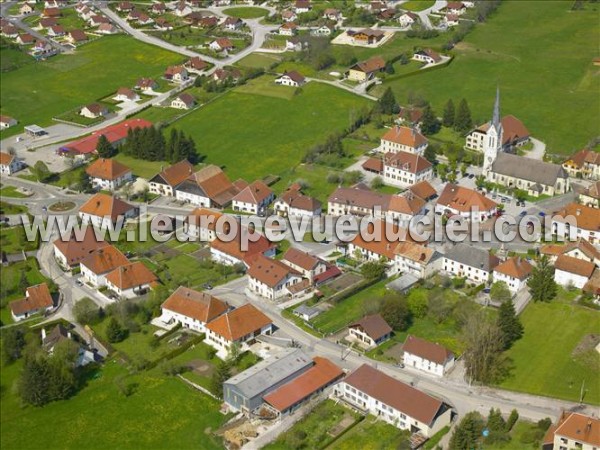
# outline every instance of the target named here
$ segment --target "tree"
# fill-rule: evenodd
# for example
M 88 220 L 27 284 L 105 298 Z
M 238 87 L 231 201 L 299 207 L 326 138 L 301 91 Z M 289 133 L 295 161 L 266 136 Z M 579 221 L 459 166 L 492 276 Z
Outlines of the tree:
M 483 175 L 478 175 L 477 177 L 476 175 L 475 181 L 476 187 L 480 189 L 484 187 L 486 182 L 485 176 Z
M 96 150 L 100 158 L 109 158 L 113 156 L 114 152 L 114 148 L 105 135 L 101 134 L 98 139 L 97 144 Z
M 432 164 L 436 162 L 437 158 L 437 150 L 438 146 L 434 144 L 430 143 L 425 149 L 424 153 L 424 157 Z
M 127 335 L 127 329 L 121 326 L 121 325 L 114 317 L 110 317 L 106 330 L 106 337 L 110 343 L 114 343 L 123 341 Z
M 511 300 L 512 295 L 508 287 L 505 282 L 500 281 L 492 284 L 490 291 L 490 298 L 494 301 L 501 303 Z
M 405 331 L 410 326 L 411 320 L 411 314 L 405 297 L 397 294 L 388 294 L 383 298 L 380 310 L 380 314 L 393 329 L 397 331 Z
M 4 363 L 7 364 L 12 362 L 20 358 L 25 344 L 25 336 L 22 327 L 12 327 L 2 329 L 2 358 Z
M 455 106 L 452 99 L 449 99 L 445 106 L 443 115 L 442 124 L 446 127 L 453 127 L 455 122 L 455 116 L 456 112 L 455 110 Z
M 100 315 L 100 311 L 96 304 L 88 297 L 84 297 L 75 303 L 73 307 L 73 313 L 77 322 L 84 325 L 93 323 L 98 319 Z
M 381 262 L 365 262 L 361 267 L 361 273 L 365 279 L 370 280 L 380 279 L 384 276 L 385 272 L 385 264 Z
M 487 424 L 487 428 L 491 431 L 506 431 L 506 423 L 503 418 L 500 409 L 491 408 L 488 417 Z
M 557 295 L 557 286 L 554 280 L 554 268 L 551 266 L 547 257 L 543 256 L 536 267 L 533 268 L 531 276 L 527 283 L 531 295 L 534 301 L 549 302 Z
M 518 411 L 515 409 L 513 409 L 510 414 L 508 419 L 506 422 L 506 432 L 510 432 L 517 421 L 518 421 L 519 417 Z
M 383 114 L 391 115 L 398 111 L 398 106 L 394 95 L 392 90 L 389 86 L 384 92 L 382 96 L 378 101 L 378 110 Z
M 44 182 L 52 176 L 52 174 L 46 164 L 42 160 L 38 160 L 34 165 L 31 170 L 33 174 L 39 182 Z
M 382 176 L 377 176 L 373 178 L 371 182 L 371 186 L 373 189 L 377 189 L 382 187 L 384 185 L 383 180 L 381 177 Z
M 231 377 L 231 369 L 229 361 L 221 361 L 217 366 L 212 376 L 211 381 L 211 391 L 216 395 L 222 399 L 223 393 L 223 383 Z
M 470 450 L 478 447 L 478 442 L 482 434 L 484 425 L 483 420 L 479 413 L 475 412 L 468 412 L 456 427 L 450 440 L 449 445 L 449 450 Z
M 19 381 L 19 392 L 22 399 L 27 403 L 36 406 L 41 406 L 45 404 L 50 400 L 49 395 L 49 383 L 50 371 L 47 359 L 36 350 L 26 354 L 22 372 Z
M 463 354 L 467 376 L 472 380 L 484 383 L 497 383 L 504 379 L 507 375 L 510 369 L 509 364 L 510 360 L 503 353 L 504 347 L 502 330 L 496 324 L 489 321 L 482 312 L 470 315 L 463 329 L 463 340 L 466 348 Z
M 469 131 L 472 127 L 472 122 L 471 113 L 468 105 L 466 100 L 462 98 L 455 116 L 454 129 L 459 132 L 462 133 Z
M 422 318 L 426 316 L 428 311 L 428 296 L 427 291 L 417 289 L 413 289 L 407 296 L 407 301 L 409 309 L 413 317 Z
M 510 298 L 503 301 L 500 307 L 497 321 L 497 325 L 500 329 L 502 333 L 502 341 L 504 345 L 504 349 L 510 348 L 514 342 L 520 339 L 523 335 L 524 329 L 516 313 L 512 300 Z
M 80 174 L 77 180 L 76 179 L 76 184 L 75 188 L 80 192 L 89 192 L 92 188 L 91 181 L 89 176 L 85 170 L 81 170 Z
M 424 109 L 423 114 L 421 121 L 421 130 L 425 135 L 429 135 L 436 134 L 440 129 L 441 125 L 439 121 L 435 115 L 429 103 Z
M 386 74 L 391 75 L 395 74 L 395 70 L 393 66 L 393 63 L 389 62 L 388 62 L 385 67 L 385 70 Z

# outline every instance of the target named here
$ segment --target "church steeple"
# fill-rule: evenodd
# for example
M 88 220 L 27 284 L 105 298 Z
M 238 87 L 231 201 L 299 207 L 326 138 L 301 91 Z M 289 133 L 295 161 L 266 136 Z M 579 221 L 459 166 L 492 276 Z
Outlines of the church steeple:
M 500 114 L 500 91 L 498 85 L 497 90 L 492 119 L 483 142 L 484 159 L 483 166 L 483 173 L 487 175 L 490 170 L 493 163 L 498 155 L 502 151 L 503 135 L 503 131 Z
M 491 125 L 497 130 L 499 129 L 500 121 L 500 93 L 499 86 L 497 86 L 497 90 L 494 108 L 493 113 L 492 123 Z

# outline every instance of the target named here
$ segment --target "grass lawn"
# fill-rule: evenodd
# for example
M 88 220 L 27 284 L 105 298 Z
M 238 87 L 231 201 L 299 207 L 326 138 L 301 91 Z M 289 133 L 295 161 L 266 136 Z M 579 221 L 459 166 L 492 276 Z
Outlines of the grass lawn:
M 18 191 L 18 188 L 14 186 L 7 186 L 0 189 L 0 197 L 22 198 L 25 198 L 30 196 Z
M 275 78 L 271 76 L 264 76 L 256 79 L 250 80 L 247 84 L 243 85 L 236 89 L 236 92 L 240 93 L 260 95 L 270 97 L 286 100 L 292 100 L 298 91 L 298 88 L 279 85 L 274 82 Z
M 281 56 L 276 54 L 262 53 L 252 53 L 239 61 L 235 64 L 243 68 L 247 68 L 256 69 L 260 68 L 267 69 L 273 64 L 281 61 Z
M 441 114 L 448 99 L 453 98 L 456 104 L 464 97 L 469 103 L 474 120 L 481 123 L 491 118 L 496 85 L 500 85 L 502 114 L 514 114 L 522 120 L 533 136 L 546 142 L 548 153 L 568 154 L 580 149 L 594 136 L 598 134 L 597 112 L 600 108 L 600 81 L 597 68 L 591 64 L 597 53 L 597 43 L 600 38 L 597 5 L 586 4 L 584 11 L 569 11 L 571 4 L 567 2 L 506 1 L 502 3 L 487 23 L 478 25 L 453 51 L 455 59 L 448 67 L 412 77 L 408 83 L 405 79 L 392 80 L 377 88 L 374 93 L 381 93 L 387 86 L 391 86 L 400 102 L 405 102 L 410 91 L 420 94 L 430 101 L 437 113 Z M 564 127 L 565 123 L 571 123 L 573 110 L 582 111 L 576 126 Z M 544 26 L 531 26 L 531 17 Z
M 26 273 L 25 274 L 28 286 L 32 286 L 46 281 L 45 277 L 40 273 L 37 260 L 33 258 L 30 258 L 25 261 L 13 263 L 3 267 L 0 273 L 0 279 L 2 287 L 2 302 L 18 299 L 24 296 L 26 290 L 20 288 L 19 284 L 22 272 Z
M 168 164 L 157 161 L 148 161 L 135 158 L 119 153 L 114 158 L 114 159 L 131 168 L 134 174 L 140 177 L 146 178 L 150 178 L 155 175 L 161 171 L 161 165 L 164 169 Z
M 78 48 L 74 55 L 59 55 L 46 61 L 27 65 L 2 75 L 1 113 L 15 117 L 23 125 L 34 123 L 43 126 L 51 124 L 51 118 L 79 106 L 105 97 L 121 86 L 131 87 L 139 77 L 160 78 L 166 66 L 183 61 L 183 56 L 141 42 L 128 36 L 108 36 Z M 21 131 L 23 127 L 17 126 L 3 132 L 2 138 Z
M 167 107 L 154 107 L 154 106 L 144 110 L 138 114 L 135 115 L 136 118 L 142 118 L 150 121 L 155 124 L 160 122 L 164 122 L 172 120 L 186 113 L 188 111 Z
M 514 362 L 515 368 L 511 377 L 502 383 L 502 387 L 534 394 L 550 396 L 574 401 L 579 400 L 581 385 L 585 381 L 586 393 L 584 399 L 586 403 L 600 404 L 600 385 L 597 381 L 600 368 L 600 355 L 591 348 L 585 349 L 584 353 L 574 352 L 585 336 L 593 333 L 597 334 L 600 327 L 600 316 L 598 312 L 572 303 L 578 292 L 561 291 L 559 296 L 550 303 L 530 303 L 522 314 L 521 319 L 525 329 L 523 338 L 515 343 L 508 353 Z
M 222 10 L 222 12 L 232 17 L 235 17 L 243 19 L 251 19 L 258 18 L 268 15 L 269 11 L 263 8 L 255 7 L 233 7 Z
M 22 214 L 27 212 L 28 211 L 27 207 L 13 204 L 2 201 L 0 201 L 0 211 L 4 214 Z
M 104 449 L 108 447 L 127 449 L 152 448 L 187 448 L 220 449 L 222 445 L 217 438 L 209 434 L 210 430 L 217 430 L 228 418 L 220 413 L 218 402 L 184 384 L 181 380 L 165 376 L 157 369 L 132 375 L 121 365 L 111 360 L 106 363 L 81 391 L 69 400 L 52 403 L 40 408 L 22 407 L 14 389 L 22 361 L 2 368 L 2 395 L 0 424 L 3 448 L 27 448 Z M 115 380 L 119 378 L 125 378 L 124 383 L 136 385 L 135 392 L 127 398 L 119 392 Z
M 23 226 L 6 227 L 0 227 L 0 246 L 3 252 L 10 254 L 19 253 L 24 250 L 27 251 L 36 250 L 39 246 L 39 238 L 32 242 L 28 241 Z
M 401 9 L 411 11 L 421 11 L 427 9 L 431 7 L 435 4 L 435 0 L 410 0 L 401 4 L 400 7 Z
M 401 441 L 408 440 L 410 433 L 405 430 L 401 430 L 392 425 L 378 420 L 371 416 L 369 416 L 346 433 L 338 440 L 328 447 L 328 450 L 350 450 L 359 448 L 365 450 L 384 450 L 398 448 Z
M 5 73 L 10 71 L 15 70 L 22 66 L 30 64 L 34 62 L 34 59 L 23 51 L 16 49 L 3 47 L 0 51 L 0 72 Z
M 331 86 L 314 83 L 310 83 L 302 88 L 302 93 L 289 100 L 258 94 L 243 93 L 235 89 L 202 108 L 174 123 L 173 126 L 191 135 L 197 142 L 201 142 L 200 153 L 207 156 L 205 162 L 224 166 L 230 179 L 244 178 L 248 180 L 260 179 L 269 174 L 281 175 L 298 164 L 307 148 L 325 140 L 329 134 L 347 127 L 353 110 L 369 105 L 369 101 Z M 231 117 L 235 110 L 235 120 Z M 249 162 L 243 165 L 240 161 Z

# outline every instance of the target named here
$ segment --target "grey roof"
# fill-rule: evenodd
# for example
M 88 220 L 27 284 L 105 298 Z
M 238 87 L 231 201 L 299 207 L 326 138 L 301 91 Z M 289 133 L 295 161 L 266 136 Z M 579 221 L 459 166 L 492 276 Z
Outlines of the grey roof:
M 275 355 L 230 378 L 224 384 L 236 386 L 239 391 L 248 398 L 253 398 L 301 370 L 313 365 L 312 359 L 301 350 L 294 348 L 287 348 Z
M 175 187 L 177 191 L 181 191 L 186 193 L 203 197 L 208 198 L 208 196 L 204 190 L 195 182 L 189 179 L 187 179 Z
M 314 307 L 310 307 L 304 304 L 301 305 L 294 309 L 294 313 L 301 315 L 306 315 L 310 317 L 314 315 L 318 315 L 321 311 L 318 309 Z
M 460 243 L 450 249 L 445 255 L 446 258 L 469 266 L 487 271 L 491 271 L 499 263 L 499 259 L 485 250 L 476 248 L 466 244 Z
M 419 278 L 409 273 L 405 273 L 396 279 L 387 284 L 386 283 L 386 288 L 394 290 L 400 292 L 404 292 L 414 285 L 419 282 Z
M 499 153 L 495 161 L 493 162 L 491 171 L 495 173 L 509 176 L 549 186 L 554 186 L 558 178 L 567 178 L 567 175 L 562 166 L 512 154 L 506 153 Z

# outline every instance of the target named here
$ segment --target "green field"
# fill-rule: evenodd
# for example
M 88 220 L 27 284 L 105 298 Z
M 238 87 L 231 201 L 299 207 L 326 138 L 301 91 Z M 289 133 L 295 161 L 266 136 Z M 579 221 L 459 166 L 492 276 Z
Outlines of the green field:
M 435 4 L 435 0 L 410 0 L 401 4 L 400 7 L 401 9 L 411 11 L 421 11 L 427 9 L 431 7 Z
M 598 312 L 572 303 L 578 292 L 561 291 L 560 295 L 550 303 L 530 303 L 522 314 L 521 319 L 525 329 L 523 338 L 515 343 L 508 353 L 514 362 L 515 368 L 510 378 L 503 382 L 501 386 L 509 389 L 575 401 L 579 400 L 580 390 L 584 381 L 586 392 L 584 401 L 588 403 L 600 404 L 600 385 L 597 380 L 600 369 L 600 355 L 592 348 L 584 348 L 582 353 L 573 352 L 587 335 L 597 334 L 600 329 L 600 316 Z
M 224 13 L 232 17 L 235 17 L 243 19 L 253 19 L 262 17 L 268 15 L 269 11 L 263 8 L 255 7 L 231 7 L 223 10 L 223 14 Z
M 139 77 L 160 78 L 164 70 L 168 65 L 177 63 L 183 60 L 182 56 L 141 42 L 126 36 L 107 36 L 79 48 L 74 55 L 61 55 L 51 58 L 47 61 L 27 65 L 2 75 L 1 104 L 1 113 L 15 117 L 23 126 L 34 123 L 42 126 L 51 124 L 51 118 L 84 104 L 93 102 L 103 98 L 122 86 L 131 87 Z M 2 138 L 22 131 L 21 125 L 2 132 Z
M 233 180 L 241 177 L 250 181 L 271 174 L 280 174 L 299 163 L 307 148 L 325 140 L 328 135 L 349 126 L 352 112 L 372 103 L 367 100 L 331 86 L 315 83 L 310 83 L 302 88 L 302 92 L 289 100 L 273 97 L 271 92 L 243 93 L 236 90 L 230 92 L 173 124 L 177 128 L 189 133 L 199 145 L 199 152 L 207 157 L 205 162 L 224 166 L 229 177 Z
M 281 61 L 281 56 L 276 54 L 262 53 L 253 53 L 238 61 L 236 64 L 237 65 L 243 68 L 260 68 L 267 69 L 273 64 Z
M 39 240 L 28 242 L 25 231 L 22 225 L 21 226 L 5 227 L 0 227 L 0 246 L 3 252 L 10 254 L 19 253 L 22 251 L 27 251 L 36 250 L 39 245 Z
M 407 441 L 410 436 L 410 432 L 406 430 L 401 430 L 394 426 L 377 419 L 376 417 L 369 416 L 342 436 L 326 449 L 330 450 L 351 450 L 355 449 L 370 450 L 383 450 L 399 448 L 399 444 L 403 441 Z
M 598 56 L 598 43 L 600 35 L 598 6 L 587 3 L 584 11 L 570 11 L 570 2 L 508 1 L 502 3 L 497 12 L 485 24 L 480 24 L 453 51 L 456 57 L 448 67 L 411 77 L 388 81 L 374 92 L 381 93 L 387 86 L 391 86 L 400 102 L 405 102 L 410 91 L 418 93 L 430 101 L 440 116 L 444 105 L 450 97 L 457 103 L 463 97 L 468 100 L 474 119 L 487 122 L 491 116 L 496 86 L 500 85 L 502 114 L 514 114 L 522 120 L 534 137 L 546 142 L 550 153 L 568 154 L 581 148 L 600 131 L 597 119 L 600 108 L 600 69 L 592 65 L 593 58 Z M 572 111 L 579 111 L 577 123 L 572 122 Z M 535 17 L 537 26 L 532 26 L 531 17 Z
M 0 190 L 0 198 L 2 197 L 19 198 L 25 198 L 31 196 L 18 191 L 18 188 L 14 186 L 5 186 L 7 187 L 2 187 Z

